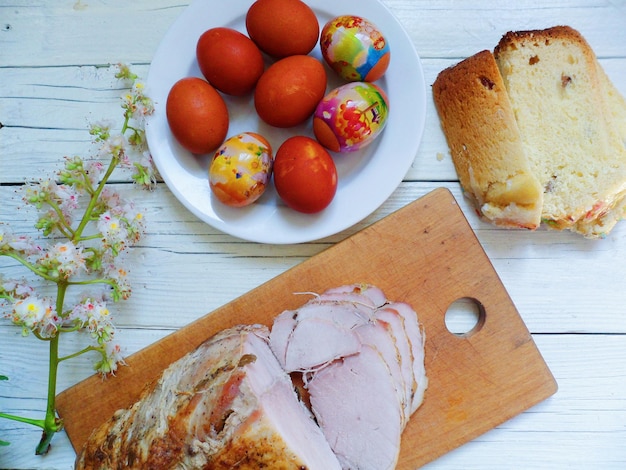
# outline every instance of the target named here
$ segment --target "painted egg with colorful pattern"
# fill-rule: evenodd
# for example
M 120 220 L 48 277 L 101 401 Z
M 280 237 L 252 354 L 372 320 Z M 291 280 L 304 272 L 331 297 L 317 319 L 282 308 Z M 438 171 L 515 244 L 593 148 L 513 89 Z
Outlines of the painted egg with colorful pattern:
M 313 120 L 313 128 L 316 139 L 324 146 L 333 152 L 349 152 L 358 150 L 368 145 L 378 137 L 386 125 L 389 111 L 388 99 L 384 91 L 376 85 L 368 82 L 350 82 L 330 91 L 317 106 Z
M 273 162 L 272 150 L 268 141 L 261 135 L 250 132 L 244 132 L 228 138 L 214 155 L 209 166 L 209 185 L 214 195 L 224 204 L 234 207 L 242 207 L 251 204 L 260 198 L 265 191 L 271 177 Z
M 348 81 L 361 81 L 374 82 L 383 76 L 389 65 L 391 56 L 389 43 L 375 24 L 362 17 L 351 15 L 343 15 L 328 21 L 323 28 L 320 37 L 320 46 L 322 55 L 329 66 L 343 78 Z

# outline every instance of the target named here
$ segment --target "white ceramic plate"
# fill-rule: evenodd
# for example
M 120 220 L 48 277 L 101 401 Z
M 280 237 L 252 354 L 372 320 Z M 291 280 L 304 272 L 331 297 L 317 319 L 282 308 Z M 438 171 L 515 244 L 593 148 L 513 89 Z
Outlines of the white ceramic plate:
M 153 59 L 147 80 L 147 91 L 155 103 L 155 112 L 146 125 L 148 144 L 157 167 L 167 185 L 180 202 L 199 218 L 218 230 L 246 240 L 272 244 L 283 244 L 307 242 L 335 234 L 355 224 L 376 210 L 398 186 L 415 158 L 423 133 L 426 108 L 426 90 L 421 63 L 410 38 L 389 10 L 377 0 L 306 0 L 315 12 L 322 27 L 331 18 L 344 14 L 359 15 L 375 23 L 390 43 L 391 63 L 384 77 L 377 82 L 388 94 L 390 111 L 386 128 L 372 144 L 360 151 L 344 154 L 332 153 L 338 172 L 338 187 L 336 195 L 329 207 L 316 215 L 302 214 L 290 209 L 279 199 L 272 184 L 258 201 L 246 208 L 229 208 L 212 197 L 208 182 L 209 155 L 195 156 L 181 147 L 170 133 L 165 114 L 165 103 L 170 88 L 178 80 L 187 76 L 202 76 L 195 58 L 196 41 L 206 29 L 219 26 L 231 27 L 245 33 L 245 15 L 252 0 L 195 0 L 180 16 L 165 35 Z M 230 120 L 229 136 L 246 131 L 258 132 L 267 138 L 275 152 L 283 141 L 291 135 L 313 135 L 311 122 L 289 129 L 272 128 L 256 117 L 252 96 L 234 98 L 224 96 L 229 108 Z M 342 83 L 328 67 L 328 90 Z M 310 53 L 322 61 L 319 46 Z

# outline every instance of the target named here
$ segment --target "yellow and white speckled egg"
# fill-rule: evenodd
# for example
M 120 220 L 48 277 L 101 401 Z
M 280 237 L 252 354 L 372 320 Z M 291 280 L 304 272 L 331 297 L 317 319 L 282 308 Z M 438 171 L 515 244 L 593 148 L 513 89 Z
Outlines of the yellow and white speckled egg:
M 265 138 L 258 134 L 250 132 L 244 132 L 228 138 L 215 154 L 209 166 L 209 185 L 214 195 L 224 204 L 234 207 L 243 207 L 255 202 L 264 192 L 271 177 L 273 158 L 271 146 Z

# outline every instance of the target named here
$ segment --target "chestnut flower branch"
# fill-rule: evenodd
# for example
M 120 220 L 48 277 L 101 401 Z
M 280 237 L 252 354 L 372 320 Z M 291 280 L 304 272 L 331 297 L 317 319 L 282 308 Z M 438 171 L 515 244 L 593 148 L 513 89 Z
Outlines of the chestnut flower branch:
M 146 188 L 154 188 L 156 175 L 145 139 L 145 118 L 153 112 L 152 100 L 145 94 L 144 85 L 128 67 L 120 64 L 116 78 L 126 81 L 130 88 L 121 96 L 123 123 L 119 132 L 114 132 L 114 123 L 105 121 L 92 124 L 89 131 L 98 149 L 96 158 L 66 157 L 63 168 L 52 178 L 24 184 L 22 201 L 38 210 L 38 218 L 34 226 L 46 237 L 52 237 L 48 243 L 12 233 L 6 224 L 0 223 L 0 256 L 15 260 L 31 275 L 55 286 L 56 296 L 41 296 L 27 280 L 7 279 L 0 273 L 0 307 L 3 317 L 22 329 L 22 336 L 32 336 L 49 344 L 48 385 L 46 413 L 44 419 L 34 419 L 0 412 L 0 417 L 40 427 L 44 431 L 35 453 L 45 454 L 55 433 L 63 429 L 63 421 L 56 416 L 55 405 L 57 375 L 59 363 L 89 352 L 96 352 L 99 356 L 93 368 L 104 376 L 114 373 L 124 362 L 119 345 L 114 343 L 115 331 L 108 303 L 128 299 L 131 294 L 127 271 L 123 264 L 124 253 L 141 239 L 145 229 L 143 215 L 133 202 L 124 198 L 106 184 L 116 169 L 129 170 L 134 182 Z M 59 340 L 63 333 L 86 332 L 92 344 L 65 356 L 59 355 Z M 69 287 L 92 288 L 95 292 L 85 293 L 72 303 L 66 298 Z M 0 445 L 8 445 L 6 441 L 0 440 Z M 3 374 L 0 380 L 9 380 Z

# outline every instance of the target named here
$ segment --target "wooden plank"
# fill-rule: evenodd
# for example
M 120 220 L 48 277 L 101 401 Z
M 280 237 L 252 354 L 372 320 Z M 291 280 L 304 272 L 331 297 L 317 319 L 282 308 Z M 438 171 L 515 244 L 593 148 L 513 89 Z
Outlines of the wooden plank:
M 67 422 L 66 430 L 75 448 L 79 449 L 94 427 L 108 419 L 115 410 L 133 403 L 144 386 L 156 378 L 165 367 L 220 330 L 239 323 L 271 323 L 274 316 L 285 309 L 295 308 L 304 301 L 293 292 L 322 291 L 330 287 L 357 282 L 371 283 L 382 288 L 390 299 L 409 302 L 417 311 L 426 333 L 426 366 L 430 380 L 425 402 L 409 422 L 404 434 L 399 469 L 416 468 L 476 437 L 548 397 L 556 391 L 556 383 L 500 280 L 450 192 L 444 189 L 437 189 L 389 216 L 187 326 L 133 355 L 128 360 L 130 367 L 120 369 L 117 377 L 102 383 L 99 377 L 93 376 L 60 394 L 57 402 L 58 412 Z M 450 304 L 461 298 L 474 298 L 482 307 L 481 323 L 472 334 L 457 336 L 448 331 L 445 324 L 445 314 Z
M 175 4 L 167 0 L 144 1 L 130 2 L 39 2 L 36 8 L 31 5 L 32 1 L 4 2 L 0 6 L 0 17 L 2 21 L 2 63 L 25 67 L 56 65 L 62 59 L 65 64 L 78 65 L 104 64 L 118 61 L 148 63 L 161 38 L 171 24 L 190 2 L 186 1 Z M 469 8 L 466 2 L 434 2 L 430 0 L 383 0 L 383 2 L 402 23 L 412 37 L 419 52 L 425 57 L 466 57 L 485 47 L 492 47 L 508 30 L 533 29 L 563 24 L 577 28 L 584 34 L 601 57 L 624 56 L 623 46 L 626 42 L 626 30 L 623 26 L 624 10 L 623 2 L 566 2 L 559 1 L 542 2 L 539 9 L 536 0 L 500 1 L 478 2 Z M 606 40 L 607 31 L 611 31 L 611 40 Z M 70 30 L 73 34 L 60 34 Z

